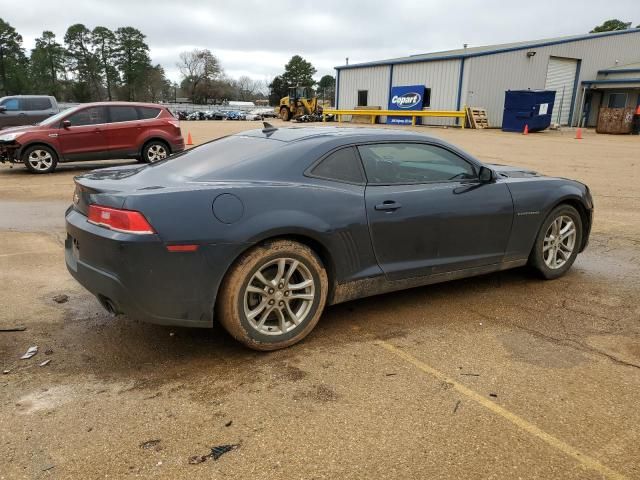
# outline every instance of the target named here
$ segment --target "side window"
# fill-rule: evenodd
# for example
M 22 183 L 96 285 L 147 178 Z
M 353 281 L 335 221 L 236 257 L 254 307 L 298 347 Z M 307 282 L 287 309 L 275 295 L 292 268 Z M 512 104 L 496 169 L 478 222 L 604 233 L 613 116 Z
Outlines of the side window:
M 49 98 L 26 98 L 26 110 L 35 111 L 48 110 L 52 108 L 51 102 Z
M 359 90 L 358 93 L 358 101 L 357 106 L 367 106 L 368 104 L 368 91 L 366 90 Z
M 144 120 L 147 119 L 152 119 L 157 117 L 160 113 L 160 109 L 156 108 L 146 107 L 138 107 L 137 109 L 139 114 L 139 118 Z
M 325 158 L 317 165 L 313 169 L 310 173 L 312 176 L 335 181 L 360 184 L 364 183 L 364 179 L 362 173 L 359 160 L 356 155 L 355 151 L 353 147 L 346 147 L 332 153 Z
M 105 107 L 90 107 L 76 112 L 69 116 L 65 119 L 70 121 L 72 126 L 82 126 L 91 125 L 102 124 L 106 123 Z
M 19 99 L 15 98 L 10 98 L 3 101 L 2 104 L 5 107 L 6 111 L 18 111 L 19 109 Z
M 110 112 L 110 123 L 115 123 L 131 121 L 138 120 L 138 115 L 135 107 L 131 106 L 112 106 L 108 107 Z
M 386 184 L 405 184 L 435 182 L 441 182 L 464 179 L 473 179 L 477 177 L 474 167 L 469 163 L 457 155 L 441 147 L 433 145 L 408 143 L 391 143 L 385 144 L 365 145 L 358 147 L 369 183 Z
M 625 108 L 627 101 L 627 93 L 609 93 L 608 106 L 610 108 Z

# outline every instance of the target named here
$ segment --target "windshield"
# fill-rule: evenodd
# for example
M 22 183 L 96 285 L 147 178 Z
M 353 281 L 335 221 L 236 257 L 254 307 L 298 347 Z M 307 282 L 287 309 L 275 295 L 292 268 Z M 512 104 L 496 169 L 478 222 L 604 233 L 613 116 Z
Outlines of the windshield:
M 72 107 L 64 110 L 42 121 L 38 125 L 44 126 L 48 126 L 53 124 L 59 121 L 64 117 L 73 112 L 81 108 L 83 105 L 77 105 L 79 106 Z

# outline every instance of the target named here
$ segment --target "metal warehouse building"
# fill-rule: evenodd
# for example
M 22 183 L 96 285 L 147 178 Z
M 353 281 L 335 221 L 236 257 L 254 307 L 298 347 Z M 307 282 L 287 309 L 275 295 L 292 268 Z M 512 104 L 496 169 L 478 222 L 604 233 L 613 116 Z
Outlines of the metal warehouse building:
M 336 109 L 352 109 L 358 106 L 377 106 L 387 109 L 391 87 L 410 85 L 422 85 L 426 86 L 425 107 L 434 110 L 459 110 L 466 105 L 486 108 L 491 126 L 501 126 L 506 90 L 544 89 L 557 91 L 552 122 L 569 125 L 595 126 L 600 106 L 615 108 L 634 107 L 640 103 L 640 29 L 574 36 L 490 46 L 474 47 L 336 67 L 337 73 Z M 431 119 L 422 123 L 437 124 L 452 124 L 454 119 Z

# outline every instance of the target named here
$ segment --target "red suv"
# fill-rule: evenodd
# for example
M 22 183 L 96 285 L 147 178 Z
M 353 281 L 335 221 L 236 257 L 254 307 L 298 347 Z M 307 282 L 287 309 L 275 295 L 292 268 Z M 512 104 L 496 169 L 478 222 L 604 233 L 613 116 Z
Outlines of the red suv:
M 178 120 L 165 108 L 156 104 L 151 104 L 124 102 L 104 102 L 83 104 L 63 111 L 35 125 L 3 129 L 0 133 L 0 162 L 23 162 L 32 173 L 49 173 L 54 171 L 58 162 L 134 158 L 148 163 L 163 159 L 169 155 L 184 150 L 184 142 Z

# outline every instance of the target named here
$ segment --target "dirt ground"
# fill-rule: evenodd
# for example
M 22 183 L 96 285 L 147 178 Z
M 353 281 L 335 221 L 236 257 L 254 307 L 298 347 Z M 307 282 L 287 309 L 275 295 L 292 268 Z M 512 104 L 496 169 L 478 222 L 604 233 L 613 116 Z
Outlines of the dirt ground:
M 422 132 L 445 138 L 489 162 L 526 166 L 547 174 L 576 178 L 591 186 L 597 210 L 590 244 L 565 278 L 542 282 L 525 268 L 360 300 L 328 308 L 314 332 L 303 343 L 283 351 L 265 354 L 242 349 L 219 326 L 209 331 L 155 326 L 108 315 L 67 273 L 63 259 L 64 211 L 71 201 L 74 176 L 96 167 L 98 163 L 64 165 L 53 175 L 31 175 L 22 167 L 0 166 L 0 328 L 25 326 L 24 332 L 0 332 L 0 362 L 7 373 L 0 376 L 0 479 L 81 478 L 251 479 L 418 478 L 560 478 L 565 479 L 640 478 L 640 232 L 640 137 L 585 134 L 583 140 L 575 140 L 571 131 L 523 135 L 498 132 L 416 127 Z M 195 143 L 257 126 L 258 122 L 183 122 L 183 133 L 191 132 Z M 189 465 L 190 456 L 208 454 L 215 445 L 240 445 L 217 459 Z M 27 360 L 18 359 L 32 344 L 40 347 L 37 355 Z M 55 303 L 55 295 L 69 295 L 66 303 Z

